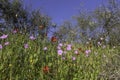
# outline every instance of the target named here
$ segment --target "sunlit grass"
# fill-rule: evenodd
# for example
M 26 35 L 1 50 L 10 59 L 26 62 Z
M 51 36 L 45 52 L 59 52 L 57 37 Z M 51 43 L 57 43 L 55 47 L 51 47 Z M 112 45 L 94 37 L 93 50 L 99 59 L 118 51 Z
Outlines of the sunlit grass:
M 1 46 L 2 46 L 0 50 L 0 79 L 3 80 L 95 80 L 116 79 L 120 78 L 120 66 L 119 62 L 120 58 L 120 47 L 115 46 L 117 47 L 112 48 L 107 45 L 103 45 L 96 47 L 91 44 L 92 45 L 86 45 L 70 43 L 61 43 L 48 41 L 47 38 L 43 40 L 40 39 L 40 37 L 34 38 L 36 39 L 31 39 L 30 36 L 17 33 L 16 34 L 10 33 L 8 36 L 3 39 L 1 39 Z M 62 50 L 61 54 L 59 54 L 58 50 Z M 6 45 L 5 44 L 6 42 L 10 42 Z M 27 46 L 25 45 L 26 43 L 27 45 Z M 59 45 L 59 49 L 58 47 Z

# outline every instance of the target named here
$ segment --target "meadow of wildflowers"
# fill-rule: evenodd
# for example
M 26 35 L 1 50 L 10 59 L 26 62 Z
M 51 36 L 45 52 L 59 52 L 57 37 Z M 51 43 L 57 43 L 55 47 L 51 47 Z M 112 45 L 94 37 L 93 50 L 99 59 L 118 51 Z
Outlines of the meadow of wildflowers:
M 1 40 L 0 47 L 0 80 L 119 80 L 120 78 L 120 65 L 119 61 L 120 59 L 120 47 L 118 46 L 111 47 L 107 45 L 101 44 L 99 41 L 96 48 L 94 45 L 88 43 L 85 45 L 78 43 L 67 43 L 69 42 L 60 43 L 58 42 L 56 37 L 52 37 L 50 41 L 45 40 L 41 40 L 39 36 L 38 37 L 34 37 L 34 35 L 30 36 L 21 34 L 14 31 L 14 33 L 4 34 L 0 37 L 0 42 Z

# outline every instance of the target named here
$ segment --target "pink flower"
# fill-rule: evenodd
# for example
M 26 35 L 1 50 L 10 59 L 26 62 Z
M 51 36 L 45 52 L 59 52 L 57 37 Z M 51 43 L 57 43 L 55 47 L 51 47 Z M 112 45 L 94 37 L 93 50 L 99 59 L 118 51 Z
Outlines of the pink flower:
M 47 50 L 47 46 L 46 48 L 45 46 L 43 50 Z
M 101 37 L 100 40 L 101 40 L 105 39 Z
M 14 30 L 13 33 L 17 33 L 17 30 Z
M 67 47 L 72 47 L 72 45 L 70 44 L 68 44 Z
M 16 27 L 15 27 L 12 32 L 15 33 L 16 33 L 20 30 Z
M 66 54 L 68 52 L 65 51 L 62 53 Z
M 103 49 L 106 48 L 105 44 L 104 46 L 103 44 Z
M 28 48 L 28 44 L 24 44 L 24 48 Z
M 57 49 L 61 49 L 61 47 L 59 46 L 57 46 Z
M 85 53 L 87 54 L 91 52 L 91 50 L 86 50 Z
M 68 52 L 70 49 L 71 51 L 71 47 L 67 47 Z
M 62 57 L 63 60 L 65 60 L 65 57 Z
M 59 50 L 57 51 L 58 55 L 62 55 L 63 51 L 61 50 Z
M 88 54 L 91 53 L 91 50 L 86 50 L 85 52 L 86 56 L 90 55 Z
M 31 41 L 32 40 L 35 40 L 35 37 L 34 36 L 30 36 Z
M 76 60 L 76 57 L 72 57 L 72 60 Z
M 4 34 L 3 34 L 0 38 L 1 39 L 5 39 L 9 36 Z
M 99 43 L 98 41 L 98 45 L 101 45 L 100 41 Z
M 9 45 L 9 42 L 5 42 L 4 45 Z
M 76 54 L 78 54 L 78 51 L 76 50 L 73 52 Z
M 1 44 L 0 45 L 0 49 L 2 49 L 3 48 Z
M 91 50 L 88 50 L 89 53 L 91 53 Z
M 64 45 L 62 43 L 58 43 L 60 44 L 58 45 L 62 47 Z
M 72 49 L 72 45 L 71 44 L 67 45 L 67 48 L 66 48 L 68 51 Z

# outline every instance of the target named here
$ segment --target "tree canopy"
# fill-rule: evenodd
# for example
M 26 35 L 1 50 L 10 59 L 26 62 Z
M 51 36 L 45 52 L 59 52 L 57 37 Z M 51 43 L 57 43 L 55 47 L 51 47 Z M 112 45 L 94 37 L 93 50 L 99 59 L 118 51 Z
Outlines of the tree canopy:
M 69 35 L 73 35 L 70 37 L 73 38 L 68 40 L 73 40 L 77 41 L 75 40 L 82 42 L 82 43 L 86 42 L 89 38 L 93 39 L 93 41 L 99 41 L 97 40 L 101 38 L 100 37 L 104 38 L 105 42 L 108 41 L 109 45 L 119 45 L 120 39 L 119 35 L 120 33 L 120 8 L 119 4 L 120 6 L 120 1 L 118 0 L 108 0 L 108 3 L 104 4 L 101 4 L 103 5 L 99 7 L 94 10 L 95 11 L 87 12 L 81 11 L 79 15 L 75 16 L 75 18 L 76 24 L 74 25 L 71 24 L 71 22 L 67 23 L 65 22 L 62 26 L 61 24 L 60 29 L 57 29 L 59 30 L 54 33 L 57 34 L 59 38 L 66 38 L 64 39 L 60 39 L 62 40 L 66 40 Z
M 41 13 L 40 10 L 29 11 L 28 9 L 24 7 L 22 0 L 0 0 L 0 29 L 1 33 L 3 31 L 10 31 L 14 29 L 19 29 L 19 31 L 21 31 L 23 33 L 29 33 L 34 34 L 34 32 L 40 35 L 42 35 L 46 33 L 48 32 L 46 31 L 48 31 L 51 24 L 50 17 Z

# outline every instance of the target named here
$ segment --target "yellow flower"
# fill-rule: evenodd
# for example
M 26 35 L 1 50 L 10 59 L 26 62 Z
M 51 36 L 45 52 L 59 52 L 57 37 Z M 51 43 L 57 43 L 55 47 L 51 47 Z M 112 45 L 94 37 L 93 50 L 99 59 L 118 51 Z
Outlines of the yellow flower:
M 34 60 L 30 59 L 30 63 L 33 63 L 33 61 Z
M 9 64 L 9 67 L 13 66 L 11 65 L 13 64 Z

